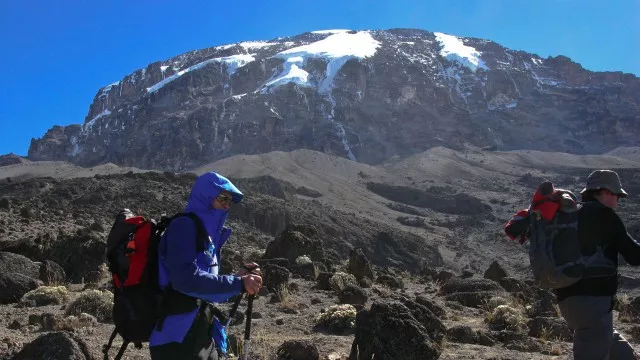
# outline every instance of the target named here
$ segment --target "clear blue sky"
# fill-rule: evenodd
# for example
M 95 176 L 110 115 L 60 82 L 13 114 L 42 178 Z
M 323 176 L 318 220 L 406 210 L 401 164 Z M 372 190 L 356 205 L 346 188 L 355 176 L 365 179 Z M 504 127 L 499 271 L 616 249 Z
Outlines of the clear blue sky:
M 152 62 L 169 58 L 187 51 L 239 41 L 268 39 L 298 34 L 306 31 L 338 28 L 363 29 L 417 28 L 463 36 L 486 38 L 510 48 L 528 51 L 543 56 L 565 55 L 592 71 L 622 71 L 640 75 L 640 0 L 548 0 L 532 1 L 510 0 L 461 0 L 457 1 L 405 0 L 290 0 L 218 1 L 113 0 L 99 1 L 77 0 L 1 0 L 0 8 L 0 155 L 12 152 L 26 156 L 31 137 L 41 137 L 53 125 L 82 124 L 97 90 Z

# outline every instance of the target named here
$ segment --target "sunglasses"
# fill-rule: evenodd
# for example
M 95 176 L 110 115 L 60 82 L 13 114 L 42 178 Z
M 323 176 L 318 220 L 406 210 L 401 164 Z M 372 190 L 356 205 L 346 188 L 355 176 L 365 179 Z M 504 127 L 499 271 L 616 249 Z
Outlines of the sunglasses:
M 230 205 L 232 205 L 231 204 L 233 200 L 232 196 L 225 194 L 221 194 L 216 197 L 216 199 L 217 201 L 223 204 Z

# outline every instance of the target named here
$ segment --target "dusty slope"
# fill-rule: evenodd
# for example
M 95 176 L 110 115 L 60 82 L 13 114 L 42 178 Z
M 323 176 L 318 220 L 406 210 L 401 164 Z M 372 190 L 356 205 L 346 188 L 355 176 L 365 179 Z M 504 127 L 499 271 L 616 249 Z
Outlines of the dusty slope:
M 272 240 L 288 223 L 297 222 L 318 226 L 322 240 L 344 260 L 351 245 L 369 246 L 376 264 L 394 256 L 408 256 L 414 240 L 419 239 L 425 246 L 436 245 L 444 260 L 444 267 L 459 273 L 466 269 L 480 278 L 491 261 L 498 259 L 510 274 L 526 279 L 527 261 L 524 248 L 507 240 L 501 229 L 505 219 L 524 204 L 538 180 L 548 178 L 566 188 L 578 191 L 585 177 L 592 169 L 600 167 L 617 168 L 631 196 L 623 201 L 619 212 L 630 227 L 639 223 L 637 214 L 640 204 L 640 167 L 633 161 L 610 156 L 576 157 L 572 155 L 529 152 L 512 153 L 469 151 L 465 153 L 437 148 L 423 154 L 373 167 L 311 151 L 278 152 L 256 156 L 237 156 L 197 169 L 196 174 L 213 169 L 237 180 L 247 195 L 247 202 L 234 210 L 230 219 L 235 232 L 229 247 L 244 259 Z M 110 214 L 118 207 L 127 204 L 153 215 L 163 210 L 178 211 L 186 199 L 192 175 L 175 176 L 168 174 L 136 174 L 87 177 L 87 169 L 74 172 L 65 164 L 46 163 L 38 170 L 57 178 L 26 181 L 6 180 L 5 168 L 30 176 L 37 174 L 9 166 L 0 168 L 0 198 L 9 198 L 9 209 L 0 209 L 0 243 L 4 250 L 22 251 L 28 241 L 34 241 L 34 249 L 50 246 L 59 257 L 69 249 L 55 245 L 55 241 L 101 243 L 110 225 Z M 338 302 L 335 293 L 312 289 L 313 282 L 295 279 L 302 290 L 290 299 L 299 313 L 287 314 L 280 305 L 269 304 L 267 297 L 256 305 L 264 317 L 256 322 L 256 350 L 268 359 L 284 339 L 313 339 L 324 358 L 334 352 L 345 357 L 353 337 L 321 334 L 313 330 L 313 319 L 321 309 Z M 446 326 L 466 325 L 485 331 L 485 310 L 451 304 L 436 290 L 442 283 L 407 274 L 404 278 L 407 295 L 423 294 L 447 307 Z M 26 325 L 29 315 L 44 312 L 62 313 L 59 307 L 17 309 L 12 305 L 1 305 L 2 319 L 0 328 L 8 342 L 5 350 L 9 353 L 43 333 Z M 447 341 L 441 359 L 482 359 L 553 358 L 538 352 L 523 352 L 522 347 L 511 344 L 484 346 Z M 110 329 L 109 324 L 99 324 L 80 333 L 96 356 Z M 383 232 L 400 234 L 391 248 L 377 248 L 376 236 Z M 388 301 L 386 287 L 377 284 L 367 290 L 369 301 Z M 424 219 L 423 226 L 406 226 L 396 219 L 402 216 Z M 615 320 L 627 336 L 636 331 L 632 323 Z M 148 359 L 146 352 L 130 349 L 127 359 Z M 561 341 L 552 341 L 553 345 L 566 354 L 571 345 Z M 640 277 L 631 267 L 622 271 L 635 282 Z M 59 235 L 43 236 L 52 225 L 58 226 Z M 638 292 L 635 285 L 624 289 L 633 296 Z M 16 330 L 8 328 L 15 319 L 20 325 Z M 24 207 L 34 211 L 26 218 L 23 213 Z M 61 264 L 74 270 L 74 262 Z M 314 297 L 322 301 L 316 305 L 309 301 Z M 314 191 L 299 193 L 301 187 Z M 336 266 L 341 269 L 345 262 L 338 262 Z M 284 326 L 275 323 L 280 317 Z

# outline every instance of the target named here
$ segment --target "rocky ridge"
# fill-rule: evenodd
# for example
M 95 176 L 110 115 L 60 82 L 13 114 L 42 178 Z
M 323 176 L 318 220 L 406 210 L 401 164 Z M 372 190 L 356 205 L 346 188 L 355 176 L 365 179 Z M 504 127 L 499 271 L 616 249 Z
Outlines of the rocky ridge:
M 236 154 L 258 154 L 277 150 L 312 149 L 369 164 L 378 164 L 394 157 L 412 155 L 436 146 L 464 149 L 466 145 L 505 150 L 518 149 L 571 152 L 581 154 L 602 153 L 624 145 L 637 145 L 640 110 L 640 80 L 635 76 L 618 72 L 590 72 L 564 56 L 541 58 L 534 54 L 508 49 L 494 42 L 481 39 L 457 37 L 416 29 L 392 29 L 365 31 L 320 31 L 266 41 L 251 41 L 197 50 L 151 64 L 98 91 L 82 125 L 53 126 L 41 139 L 33 139 L 29 151 L 29 160 L 62 160 L 85 166 L 107 163 L 151 169 L 185 170 Z

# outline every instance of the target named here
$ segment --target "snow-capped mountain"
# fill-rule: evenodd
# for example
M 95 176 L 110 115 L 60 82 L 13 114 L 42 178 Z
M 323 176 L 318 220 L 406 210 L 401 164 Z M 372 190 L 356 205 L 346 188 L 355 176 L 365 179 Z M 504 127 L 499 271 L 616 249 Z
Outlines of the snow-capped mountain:
M 171 170 L 184 170 L 231 155 L 308 148 L 342 156 L 361 162 L 376 164 L 398 155 L 405 156 L 436 146 L 463 148 L 466 144 L 501 149 L 529 149 L 563 151 L 578 153 L 601 153 L 623 145 L 638 145 L 640 132 L 640 80 L 633 75 L 616 72 L 590 72 L 563 56 L 544 59 L 534 54 L 507 49 L 492 41 L 410 29 L 393 29 L 381 31 L 328 30 L 311 32 L 292 37 L 232 44 L 192 51 L 164 61 L 153 63 L 98 91 L 83 124 L 52 128 L 40 139 L 33 139 L 29 151 L 30 160 L 66 160 L 83 166 L 111 162 L 122 165 Z

